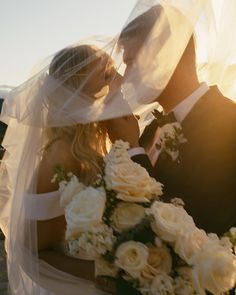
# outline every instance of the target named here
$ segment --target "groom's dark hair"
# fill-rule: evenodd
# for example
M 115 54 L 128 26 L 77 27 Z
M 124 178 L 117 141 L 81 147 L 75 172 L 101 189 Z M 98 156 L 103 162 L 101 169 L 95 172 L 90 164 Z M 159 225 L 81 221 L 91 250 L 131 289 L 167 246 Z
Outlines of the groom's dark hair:
M 140 38 L 143 38 L 143 42 L 144 42 L 146 38 L 151 31 L 156 22 L 160 17 L 161 13 L 163 12 L 163 8 L 159 5 L 155 5 L 148 10 L 142 14 L 135 18 L 125 26 L 122 30 L 120 34 L 118 43 L 122 43 L 122 40 L 130 38 L 137 36 Z
M 159 4 L 152 7 L 142 14 L 135 18 L 124 27 L 121 32 L 119 37 L 118 44 L 122 44 L 122 40 L 129 40 L 129 38 L 132 43 L 132 38 L 137 37 L 142 39 L 142 44 L 144 43 L 149 34 L 152 30 L 154 26 L 162 17 L 166 17 L 164 8 Z M 195 45 L 194 36 L 192 35 L 190 39 L 184 52 L 184 55 L 191 56 L 195 67 Z M 167 39 L 170 34 L 170 30 L 169 26 L 166 26 L 165 31 L 161 33 L 159 37 L 162 41 L 163 45 L 165 43 L 165 39 Z M 174 6 L 173 9 L 177 9 Z
M 158 39 L 160 40 L 160 44 L 164 45 L 166 41 L 169 38 L 170 34 L 170 28 L 168 24 L 168 19 L 163 7 L 159 4 L 152 7 L 143 13 L 135 18 L 124 27 L 120 34 L 118 42 L 118 47 L 119 45 L 122 49 L 123 42 L 132 42 L 133 37 L 134 38 L 138 38 L 139 40 L 139 46 L 142 46 L 149 36 L 153 29 L 155 25 L 157 25 L 159 21 L 160 21 L 164 18 L 163 17 L 167 19 L 167 24 L 164 30 L 162 30 L 159 34 Z M 138 52 L 140 48 L 136 48 L 136 53 Z

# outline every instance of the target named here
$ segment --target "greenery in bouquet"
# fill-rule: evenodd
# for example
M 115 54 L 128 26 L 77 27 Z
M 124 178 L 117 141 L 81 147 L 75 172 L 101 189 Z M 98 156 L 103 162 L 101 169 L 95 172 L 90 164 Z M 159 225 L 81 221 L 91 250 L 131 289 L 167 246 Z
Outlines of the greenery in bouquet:
M 161 199 L 163 185 L 149 176 L 145 169 L 131 160 L 127 151 L 130 146 L 122 141 L 116 141 L 105 158 L 102 174 L 98 176 L 96 183 L 86 186 L 75 176 L 69 173 L 63 177 L 63 172 L 59 169 L 55 176 L 54 181 L 60 181 L 61 204 L 65 209 L 65 215 L 67 226 L 65 238 L 68 246 L 68 254 L 74 257 L 83 258 L 89 257 L 95 260 L 95 275 L 114 279 L 117 284 L 117 294 L 132 294 L 155 295 L 175 294 L 180 295 L 205 294 L 206 290 L 214 294 L 224 294 L 235 286 L 236 280 L 236 258 L 234 250 L 236 233 L 234 229 L 221 238 L 214 234 L 208 234 L 204 231 L 196 227 L 192 218 L 185 210 L 181 199 L 173 199 L 170 203 L 166 203 Z

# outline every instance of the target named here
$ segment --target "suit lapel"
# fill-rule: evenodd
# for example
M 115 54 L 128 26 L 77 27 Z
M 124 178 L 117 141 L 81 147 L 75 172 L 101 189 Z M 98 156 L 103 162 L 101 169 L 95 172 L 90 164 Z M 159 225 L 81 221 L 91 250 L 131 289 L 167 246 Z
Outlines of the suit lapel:
M 155 168 L 155 178 L 164 184 L 165 198 L 168 202 L 169 198 L 178 197 L 182 198 L 185 203 L 185 208 L 190 215 L 193 216 L 197 226 L 204 229 L 209 232 L 222 233 L 232 226 L 235 226 L 235 176 L 236 162 L 235 158 L 236 142 L 235 134 L 236 118 L 236 105 L 228 99 L 224 97 L 214 86 L 197 102 L 182 123 L 182 130 L 188 142 L 180 146 L 179 152 L 180 156 L 180 162 L 175 162 L 163 151 L 159 156 Z
M 195 147 L 199 145 L 199 140 L 201 140 L 201 136 L 203 133 L 206 123 L 209 122 L 211 116 L 214 116 L 213 112 L 216 101 L 216 97 L 221 95 L 216 87 L 212 87 L 207 93 L 200 98 L 198 102 L 194 105 L 192 109 L 183 121 L 181 125 L 182 125 L 183 133 L 188 142 L 180 146 L 179 153 L 179 161 L 173 161 L 171 157 L 164 151 L 161 152 L 155 165 L 157 177 L 160 181 L 164 178 L 165 179 L 171 179 L 176 178 L 176 175 L 181 178 L 185 177 L 184 171 L 189 171 L 186 168 L 188 162 L 195 156 L 196 152 Z M 144 148 L 150 143 L 150 139 L 154 137 L 157 127 L 157 121 L 154 119 L 145 129 L 140 139 L 140 145 L 144 147 Z M 204 148 L 204 142 L 200 145 Z
M 161 152 L 155 165 L 156 176 L 158 180 L 164 183 L 168 190 L 181 195 L 181 191 L 179 191 L 181 187 L 189 185 L 192 179 L 189 175 L 190 173 L 193 174 L 196 167 L 191 166 L 192 161 L 196 158 L 196 154 L 199 152 L 202 153 L 197 149 L 204 149 L 204 143 L 201 139 L 201 136 L 204 132 L 205 124 L 209 118 L 209 111 L 211 114 L 212 104 L 212 97 L 215 90 L 211 89 L 197 102 L 181 124 L 184 135 L 188 142 L 180 145 L 179 152 L 179 161 L 173 161 L 169 155 L 163 151 Z

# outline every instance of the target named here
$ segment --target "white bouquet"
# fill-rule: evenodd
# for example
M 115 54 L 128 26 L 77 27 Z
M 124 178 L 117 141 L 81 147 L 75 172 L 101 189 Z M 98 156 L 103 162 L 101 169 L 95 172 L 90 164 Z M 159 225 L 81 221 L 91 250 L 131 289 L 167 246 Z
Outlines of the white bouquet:
M 128 144 L 117 140 L 104 160 L 103 174 L 99 177 L 96 183 L 86 187 L 73 175 L 69 174 L 60 183 L 61 205 L 65 207 L 65 216 L 67 224 L 66 235 L 69 255 L 80 258 L 91 257 L 95 260 L 96 275 L 111 278 L 117 283 L 117 294 L 122 294 L 165 295 L 169 294 L 186 295 L 197 294 L 204 295 L 206 291 L 216 294 L 225 294 L 236 285 L 236 258 L 234 250 L 236 236 L 235 229 L 231 229 L 227 236 L 220 239 L 216 234 L 208 234 L 196 226 L 191 216 L 186 212 L 180 199 L 175 199 L 170 203 L 166 203 L 161 200 L 162 190 L 162 184 L 151 178 L 145 169 L 131 160 L 127 151 Z

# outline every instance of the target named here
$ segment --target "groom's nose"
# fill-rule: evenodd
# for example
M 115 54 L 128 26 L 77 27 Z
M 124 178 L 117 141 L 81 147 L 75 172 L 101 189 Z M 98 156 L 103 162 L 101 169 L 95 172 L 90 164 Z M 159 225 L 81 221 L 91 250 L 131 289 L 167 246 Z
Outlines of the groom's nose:
M 127 51 L 124 51 L 123 56 L 123 60 L 126 65 L 126 66 L 130 66 L 131 65 L 133 61 L 133 57 L 130 51 L 129 50 L 125 50 Z

